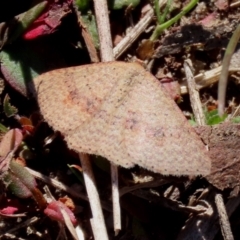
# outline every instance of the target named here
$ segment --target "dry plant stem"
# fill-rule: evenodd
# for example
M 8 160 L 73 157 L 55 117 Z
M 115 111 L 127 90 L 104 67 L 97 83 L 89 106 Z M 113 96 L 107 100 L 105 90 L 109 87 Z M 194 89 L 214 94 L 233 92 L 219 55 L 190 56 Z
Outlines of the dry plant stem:
M 94 5 L 97 25 L 100 44 L 101 61 L 104 62 L 112 61 L 114 60 L 113 49 L 112 41 L 108 11 L 108 7 L 107 0 L 94 0 Z M 121 213 L 119 197 L 118 186 L 118 181 L 114 181 L 119 178 L 118 177 L 118 170 L 116 165 L 115 164 L 111 164 L 111 169 L 112 187 L 114 190 L 112 193 L 113 208 L 113 212 L 114 226 L 115 236 L 121 229 Z
M 60 205 L 60 210 L 64 220 L 65 224 L 67 227 L 72 236 L 75 240 L 79 240 L 78 236 L 72 223 L 69 216 L 66 212 L 65 209 L 63 209 Z
M 222 194 L 216 194 L 215 197 L 215 202 L 219 216 L 219 219 L 221 230 L 224 240 L 234 240 L 234 238 L 231 229 L 228 217 L 224 203 L 223 199 Z
M 87 154 L 79 153 L 79 156 L 81 163 L 83 171 L 83 175 L 87 192 L 89 199 L 90 204 L 93 218 L 92 219 L 91 223 L 93 222 L 92 228 L 95 239 L 96 240 L 107 240 L 108 238 L 107 232 L 104 220 L 103 214 L 99 197 L 91 165 L 89 157 Z
M 100 50 L 101 58 L 102 62 L 113 61 L 113 47 L 112 43 L 109 19 L 108 14 L 108 8 L 107 1 L 105 0 L 94 0 L 94 6 L 96 19 L 99 37 L 100 45 Z
M 52 186 L 62 190 L 66 192 L 74 197 L 79 198 L 86 201 L 89 201 L 88 197 L 85 194 L 79 193 L 75 191 L 70 187 L 54 179 L 52 179 L 42 174 L 31 169 L 26 167 L 27 170 L 35 177 L 39 179 L 47 184 L 51 185 Z M 112 212 L 110 205 L 106 202 L 102 201 L 101 203 L 103 208 L 107 211 L 110 212 Z
M 185 205 L 178 201 L 169 199 L 164 197 L 159 197 L 161 196 L 152 194 L 149 190 L 139 189 L 132 192 L 133 195 L 146 200 L 150 202 L 155 203 L 161 202 L 161 205 L 167 208 L 171 209 L 175 211 L 179 211 L 189 213 L 200 214 L 204 214 L 205 210 L 206 212 L 206 207 L 200 206 L 185 206 Z
M 75 229 L 77 235 L 79 240 L 84 240 L 85 239 L 83 230 L 81 228 L 78 224 Z
M 142 183 L 132 186 L 128 187 L 124 187 L 120 189 L 120 196 L 122 196 L 128 193 L 139 189 L 148 188 L 158 187 L 166 184 L 172 182 L 166 179 L 158 179 L 160 180 L 149 181 L 151 182 Z
M 236 1 L 238 2 L 234 2 L 229 5 L 230 8 L 234 8 L 240 6 L 240 1 Z
M 154 13 L 153 9 L 150 9 L 145 15 L 131 30 L 120 42 L 113 50 L 114 58 L 116 59 L 122 55 L 132 44 L 139 36 L 142 32 L 144 32 L 147 26 L 149 25 L 153 18 L 154 14 Z
M 189 92 L 191 105 L 193 110 L 194 116 L 198 125 L 202 126 L 205 125 L 205 118 L 202 107 L 198 90 L 196 88 L 195 80 L 189 65 L 189 60 L 187 60 L 184 62 L 184 66 L 186 77 L 187 79 Z
M 113 203 L 114 217 L 114 225 L 115 235 L 117 235 L 121 229 L 121 213 L 119 203 L 119 196 L 118 179 L 118 170 L 117 166 L 113 163 L 111 163 L 111 170 L 112 188 Z
M 86 201 L 89 201 L 87 196 L 84 194 L 78 193 L 71 188 L 54 179 L 52 179 L 42 174 L 31 169 L 26 167 L 26 168 L 30 173 L 31 174 L 38 179 L 39 179 L 48 184 L 64 191 L 65 191 L 71 195 L 78 198 L 82 199 Z
M 218 67 L 216 68 L 215 68 L 205 72 L 206 73 L 201 73 L 199 74 L 194 77 L 196 84 L 197 91 L 212 84 L 216 83 L 219 79 L 219 77 L 221 73 L 222 67 Z M 185 81 L 184 80 L 181 84 L 180 91 L 181 89 L 181 94 L 183 95 L 188 93 L 187 82 Z M 236 68 L 230 67 L 229 72 L 229 74 L 231 74 L 235 72 L 239 72 L 240 70 L 240 68 Z
M 78 22 L 80 26 L 82 36 L 85 42 L 91 61 L 91 62 L 96 63 L 94 62 L 99 62 L 99 58 L 97 52 L 97 51 L 94 45 L 93 40 L 87 28 L 86 28 L 79 11 L 78 10 L 75 4 L 76 3 L 73 3 L 74 7 L 74 11 L 78 19 Z
M 218 112 L 221 117 L 224 113 L 225 109 L 225 105 L 226 91 L 227 85 L 228 71 L 231 59 L 232 56 L 235 50 L 237 44 L 240 37 L 240 25 L 238 25 L 231 38 L 228 44 L 223 60 L 222 66 L 222 70 L 219 81 L 218 88 Z

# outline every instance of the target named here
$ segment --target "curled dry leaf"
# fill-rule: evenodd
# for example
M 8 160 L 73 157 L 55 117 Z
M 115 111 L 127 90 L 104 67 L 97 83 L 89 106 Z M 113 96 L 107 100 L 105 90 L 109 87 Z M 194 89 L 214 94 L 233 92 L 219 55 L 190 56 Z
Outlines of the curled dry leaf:
M 8 170 L 10 161 L 11 161 L 14 153 L 22 142 L 23 137 L 22 133 L 20 129 L 11 129 L 5 134 L 0 143 L 0 175 L 6 171 Z
M 152 171 L 163 174 L 182 175 L 205 175 L 209 173 L 211 163 L 204 145 L 173 100 L 164 92 L 159 81 L 139 65 L 135 63 L 113 62 L 109 63 L 101 63 L 55 70 L 44 74 L 35 79 L 36 96 L 42 113 L 47 122 L 56 130 L 60 131 L 64 135 L 69 147 L 79 152 L 101 155 L 116 164 L 128 168 L 132 167 L 136 164 Z
M 6 156 L 10 151 L 14 151 L 18 148 L 22 141 L 23 137 L 21 130 L 16 128 L 17 129 L 12 129 L 7 132 L 4 136 L 1 142 L 0 143 L 0 157 L 6 157 Z

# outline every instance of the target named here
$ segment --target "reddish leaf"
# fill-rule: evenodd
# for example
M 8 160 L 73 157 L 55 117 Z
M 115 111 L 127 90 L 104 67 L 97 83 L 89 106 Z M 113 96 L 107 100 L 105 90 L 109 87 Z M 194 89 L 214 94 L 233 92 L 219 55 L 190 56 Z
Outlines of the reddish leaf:
M 56 220 L 64 223 L 64 219 L 61 212 L 60 208 L 64 209 L 68 215 L 71 221 L 74 225 L 78 222 L 77 221 L 72 211 L 65 205 L 62 202 L 58 201 L 52 201 L 47 207 L 44 211 L 45 214 L 54 220 Z
M 1 209 L 0 210 L 0 214 L 8 215 L 12 215 L 13 214 L 17 211 L 18 211 L 18 208 L 9 206 L 8 207 Z
M 23 166 L 16 162 L 17 161 L 12 160 L 9 165 L 11 171 L 5 172 L 4 176 L 3 177 L 5 185 L 17 196 L 20 198 L 27 198 L 31 196 L 32 196 L 32 192 L 34 192 L 37 184 L 34 178 Z
M 0 155 L 1 157 L 5 157 L 10 151 L 13 151 L 17 149 L 21 143 L 23 138 L 22 133 L 20 129 L 11 129 L 5 134 L 1 142 L 0 143 Z
M 24 33 L 23 38 L 27 40 L 34 39 L 40 36 L 47 35 L 55 31 L 56 29 L 61 23 L 62 18 L 66 16 L 70 11 L 71 13 L 70 5 L 71 7 L 72 0 L 64 0 L 56 2 L 57 1 L 49 0 L 48 2 L 48 6 L 45 10 L 32 24 L 28 30 Z
M 15 176 L 10 172 L 4 174 L 4 178 L 3 179 L 6 186 L 13 194 L 20 198 L 27 198 L 32 196 L 31 192 L 28 187 L 24 185 L 22 181 L 21 181 Z
M 21 165 L 15 161 L 11 161 L 10 166 L 11 171 L 19 180 L 20 181 L 31 191 L 33 188 L 34 190 L 37 185 L 37 184 L 34 177 Z

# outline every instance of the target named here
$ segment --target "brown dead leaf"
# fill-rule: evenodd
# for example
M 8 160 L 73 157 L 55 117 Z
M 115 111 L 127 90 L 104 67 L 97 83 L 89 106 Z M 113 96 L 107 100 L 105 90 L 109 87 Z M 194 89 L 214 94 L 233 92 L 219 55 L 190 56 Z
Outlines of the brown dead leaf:
M 161 84 L 158 80 L 136 63 L 112 62 L 110 63 L 101 63 L 55 70 L 41 75 L 35 79 L 36 95 L 42 114 L 48 123 L 64 135 L 69 147 L 79 152 L 100 155 L 119 165 L 128 168 L 132 167 L 136 164 L 152 171 L 168 175 L 205 175 L 209 173 L 211 163 L 204 145 L 172 99 L 162 90 Z
M 233 124 L 225 123 L 219 125 L 211 126 L 207 126 L 195 127 L 196 131 L 203 140 L 205 144 L 207 144 L 209 149 L 209 153 L 212 160 L 212 165 L 211 174 L 206 177 L 208 181 L 218 188 L 222 190 L 226 188 L 232 188 L 239 187 L 240 178 L 240 174 L 239 170 L 240 166 L 240 124 Z

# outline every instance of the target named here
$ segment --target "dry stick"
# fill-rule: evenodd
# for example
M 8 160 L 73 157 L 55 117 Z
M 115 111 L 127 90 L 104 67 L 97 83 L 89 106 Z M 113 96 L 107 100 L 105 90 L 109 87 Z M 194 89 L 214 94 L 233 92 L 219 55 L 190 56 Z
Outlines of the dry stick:
M 147 26 L 149 25 L 153 18 L 154 14 L 154 13 L 153 9 L 150 9 L 145 15 L 131 30 L 120 42 L 113 50 L 114 58 L 116 59 L 130 47 L 134 41 L 138 38 L 141 33 L 145 31 Z
M 83 175 L 87 192 L 89 199 L 90 204 L 93 218 L 92 218 L 90 222 L 91 222 L 93 232 L 95 240 L 107 240 L 108 238 L 107 232 L 104 220 L 103 214 L 99 197 L 92 169 L 90 160 L 88 155 L 87 154 L 79 153 L 79 156 L 81 163 L 83 171 Z
M 49 178 L 48 176 L 44 175 L 43 174 L 26 167 L 25 167 L 29 172 L 29 173 L 38 179 L 39 179 L 48 184 L 64 191 L 65 191 L 71 195 L 78 198 L 82 199 L 86 201 L 88 201 L 88 199 L 86 195 L 81 193 L 79 193 L 73 190 L 73 189 L 66 185 L 54 179 Z
M 221 73 L 222 68 L 221 66 L 210 70 L 203 73 L 201 73 L 195 76 L 194 77 L 196 84 L 197 90 L 199 90 L 212 84 L 216 83 L 219 79 L 219 77 Z M 188 93 L 187 84 L 185 80 L 182 82 L 181 83 L 180 90 L 182 95 Z M 230 66 L 229 70 L 229 74 L 231 74 L 235 72 L 239 72 L 240 70 L 240 68 L 232 67 Z
M 121 212 L 119 198 L 119 194 L 118 177 L 118 170 L 117 166 L 113 163 L 111 163 L 111 171 L 112 189 L 112 194 L 113 210 L 113 214 L 114 226 L 115 236 L 118 235 L 118 234 L 121 229 Z
M 199 93 L 196 89 L 196 85 L 195 82 L 194 77 L 189 66 L 189 60 L 184 61 L 184 67 L 188 84 L 189 91 L 191 104 L 197 124 L 201 126 L 205 125 L 205 118 L 202 107 L 200 99 Z M 228 218 L 226 213 L 226 209 L 223 202 L 222 195 L 220 194 L 215 194 L 215 196 L 214 196 L 219 216 L 220 225 L 223 236 L 225 240 L 233 240 L 232 235 Z
M 94 0 L 94 7 L 97 25 L 99 38 L 100 44 L 100 49 L 101 59 L 103 62 L 112 61 L 114 60 L 113 54 L 113 50 L 111 35 L 109 19 L 108 14 L 108 9 L 107 0 Z
M 234 240 L 234 238 L 231 229 L 226 210 L 223 199 L 222 194 L 216 194 L 215 197 L 215 201 L 219 215 L 220 219 L 219 218 L 222 233 L 224 240 Z
M 205 118 L 202 107 L 198 90 L 197 91 L 195 80 L 189 65 L 190 65 L 189 60 L 187 60 L 184 62 L 184 66 L 186 77 L 187 79 L 189 92 L 191 105 L 193 110 L 194 116 L 198 125 L 202 126 L 205 125 Z
M 112 39 L 111 35 L 109 19 L 108 14 L 108 9 L 107 0 L 94 0 L 94 6 L 97 25 L 100 43 L 100 48 L 101 58 L 102 62 L 114 61 L 113 50 Z M 118 171 L 117 166 L 111 163 L 111 170 L 112 186 L 113 192 L 112 190 L 113 212 L 114 226 L 115 236 L 121 229 L 121 212 L 119 199 L 118 180 Z
M 234 2 L 229 5 L 230 9 L 231 8 L 239 7 L 240 5 L 240 1 L 236 1 L 238 2 Z

